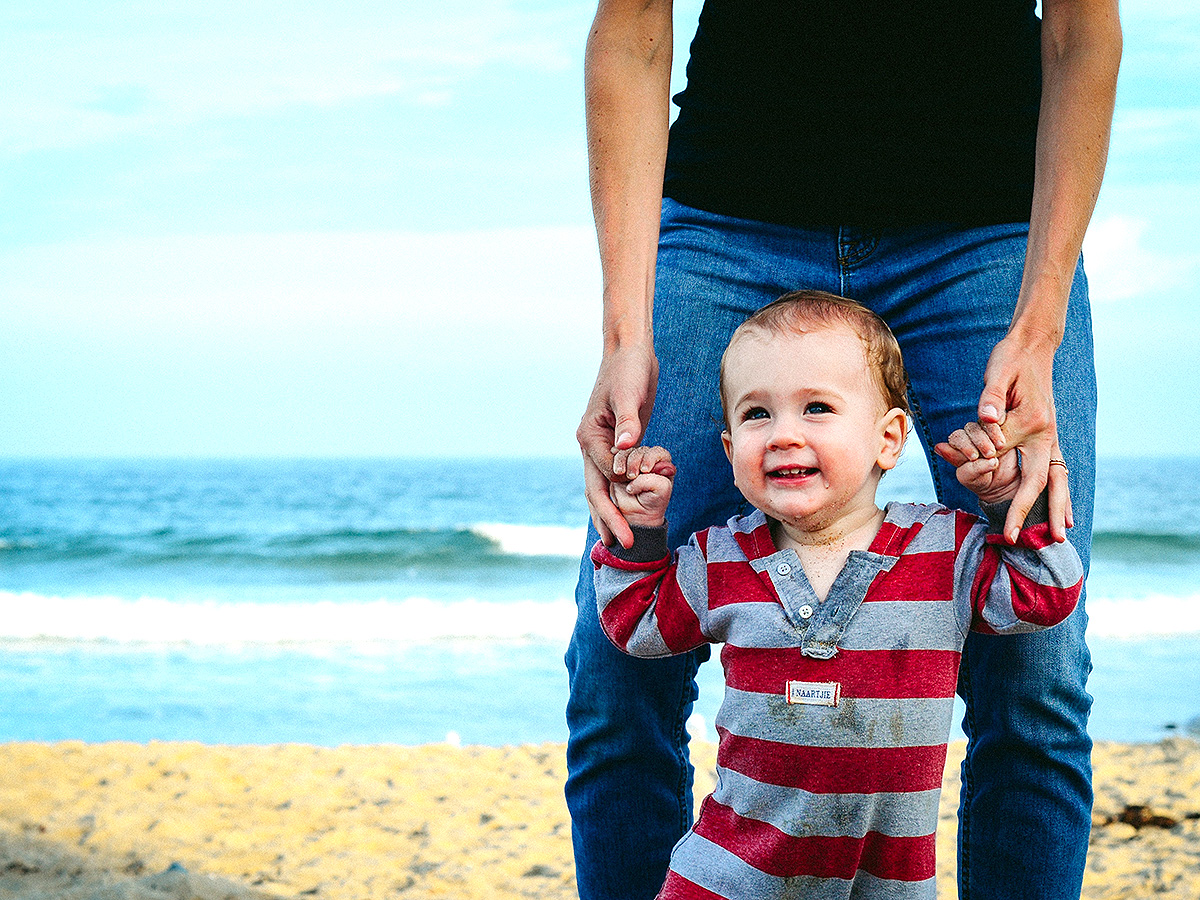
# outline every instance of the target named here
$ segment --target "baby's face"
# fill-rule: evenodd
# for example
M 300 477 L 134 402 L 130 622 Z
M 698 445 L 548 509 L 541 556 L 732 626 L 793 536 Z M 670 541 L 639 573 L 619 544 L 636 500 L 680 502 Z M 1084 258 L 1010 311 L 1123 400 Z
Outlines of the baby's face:
M 806 333 L 747 332 L 737 338 L 725 358 L 724 381 L 729 421 L 722 438 L 733 468 L 735 482 L 748 501 L 772 517 L 803 531 L 817 531 L 835 525 L 843 518 L 875 510 L 875 491 L 881 471 L 894 466 L 905 438 L 903 424 L 896 439 L 895 418 L 905 419 L 901 411 L 888 409 L 869 367 L 861 339 L 848 327 L 834 326 Z

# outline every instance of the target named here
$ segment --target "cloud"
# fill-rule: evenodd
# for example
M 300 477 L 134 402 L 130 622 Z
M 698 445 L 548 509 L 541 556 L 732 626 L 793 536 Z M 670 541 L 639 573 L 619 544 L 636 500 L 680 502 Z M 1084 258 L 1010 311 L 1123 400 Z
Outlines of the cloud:
M 381 327 L 411 327 L 428 322 L 446 330 L 519 330 L 550 317 L 566 331 L 599 329 L 599 276 L 594 234 L 585 226 L 432 233 L 391 232 L 275 234 L 128 239 L 14 249 L 0 256 L 0 320 L 15 328 L 93 329 L 97 327 L 148 333 L 184 325 L 202 332 L 235 336 L 238 330 L 287 331 L 362 330 L 365 336 Z
M 90 143 L 212 117 L 248 115 L 296 104 L 327 106 L 383 95 L 414 104 L 449 103 L 456 88 L 492 65 L 559 72 L 576 66 L 586 32 L 587 6 L 579 1 L 531 6 L 506 0 L 445 0 L 433 6 L 421 3 L 295 4 L 263 0 L 225 1 L 176 8 L 131 4 L 97 10 L 53 4 L 6 17 L 0 26 L 0 79 L 6 86 L 0 105 L 0 148 L 13 153 Z
M 1193 0 L 1122 0 L 1120 7 L 1123 22 L 1138 21 L 1161 21 L 1196 20 L 1196 6 Z
M 1144 166 L 1149 158 L 1177 155 L 1193 157 L 1200 146 L 1200 107 L 1176 108 L 1119 108 L 1114 117 L 1112 142 L 1114 153 Z
M 1149 220 L 1125 215 L 1111 215 L 1093 222 L 1087 233 L 1083 249 L 1088 277 L 1090 296 L 1093 302 L 1104 303 L 1134 300 L 1148 300 L 1159 294 L 1192 285 L 1200 271 L 1200 255 L 1167 254 L 1158 250 L 1146 239 L 1152 225 Z
M 0 255 L 0 408 L 6 411 L 0 454 L 293 455 L 426 454 L 571 453 L 573 432 L 599 360 L 600 293 L 594 234 L 584 227 L 511 229 L 430 234 L 379 232 L 142 239 L 16 249 Z M 516 424 L 520 423 L 524 450 L 503 444 Z

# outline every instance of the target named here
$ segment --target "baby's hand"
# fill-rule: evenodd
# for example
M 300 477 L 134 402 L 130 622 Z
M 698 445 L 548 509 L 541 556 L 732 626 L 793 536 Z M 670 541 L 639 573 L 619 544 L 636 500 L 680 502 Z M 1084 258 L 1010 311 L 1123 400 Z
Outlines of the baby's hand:
M 984 503 L 995 503 L 1010 500 L 1016 495 L 1020 479 L 1019 459 L 1016 448 L 1003 451 L 998 450 L 981 425 L 974 421 L 951 434 L 946 442 L 937 444 L 934 452 L 956 467 L 956 475 L 960 483 L 976 494 Z
M 671 495 L 673 480 L 676 471 L 668 451 L 661 447 L 639 447 L 615 451 L 613 463 L 614 478 L 610 483 L 610 497 L 631 526 L 652 527 L 663 525 L 665 519 L 665 512 Z

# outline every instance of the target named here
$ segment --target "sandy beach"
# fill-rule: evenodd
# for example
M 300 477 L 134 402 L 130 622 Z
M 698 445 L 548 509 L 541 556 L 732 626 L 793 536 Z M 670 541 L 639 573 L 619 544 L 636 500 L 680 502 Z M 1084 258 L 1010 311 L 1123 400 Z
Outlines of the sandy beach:
M 560 743 L 497 748 L 438 745 L 415 747 L 210 746 L 195 743 L 101 744 L 0 744 L 0 899 L 38 900 L 249 900 L 284 896 L 360 900 L 368 898 L 569 898 L 575 896 L 568 816 L 561 796 L 566 764 Z M 1098 744 L 1094 755 L 1097 798 L 1085 898 L 1200 897 L 1200 744 L 1172 738 L 1154 745 Z M 954 812 L 961 745 L 952 745 L 939 833 L 939 897 L 954 898 Z M 711 789 L 715 745 L 701 744 L 694 751 L 700 790 Z

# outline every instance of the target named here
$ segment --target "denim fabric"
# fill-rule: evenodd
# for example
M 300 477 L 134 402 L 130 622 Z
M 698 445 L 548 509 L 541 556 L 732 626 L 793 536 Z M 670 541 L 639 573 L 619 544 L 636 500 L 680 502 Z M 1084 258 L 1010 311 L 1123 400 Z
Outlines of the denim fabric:
M 695 531 L 747 511 L 721 448 L 717 366 L 731 333 L 749 314 L 790 289 L 819 288 L 848 296 L 877 311 L 893 327 L 910 373 L 915 430 L 926 450 L 975 416 L 988 355 L 1008 328 L 1021 281 L 1027 225 L 1017 224 L 961 229 L 939 225 L 900 229 L 798 228 L 734 219 L 691 209 L 668 199 L 664 201 L 655 297 L 655 341 L 660 363 L 658 395 L 644 442 L 668 447 L 679 470 L 669 512 L 669 542 L 678 547 Z M 964 728 L 971 740 L 964 768 L 960 831 L 960 895 L 965 900 L 1002 896 L 1078 898 L 1091 820 L 1090 741 L 1087 735 L 1089 654 L 1084 641 L 1083 600 L 1070 620 L 1051 631 L 1008 637 L 970 636 L 964 653 L 959 690 L 968 705 Z M 590 563 L 585 552 L 576 593 L 578 620 L 566 658 L 570 679 L 567 801 L 572 817 L 579 892 L 582 900 L 653 898 L 663 881 L 671 848 L 690 824 L 692 777 L 684 725 L 696 696 L 695 673 L 708 650 L 665 660 L 636 660 L 617 651 L 599 630 Z M 1086 567 L 1089 559 L 1094 482 L 1095 381 L 1087 291 L 1081 263 L 1074 280 L 1065 337 L 1055 361 L 1055 396 L 1063 456 L 1069 468 L 1075 527 L 1068 533 Z M 951 467 L 934 457 L 931 466 L 939 499 L 948 506 L 978 511 L 975 496 L 960 487 Z

